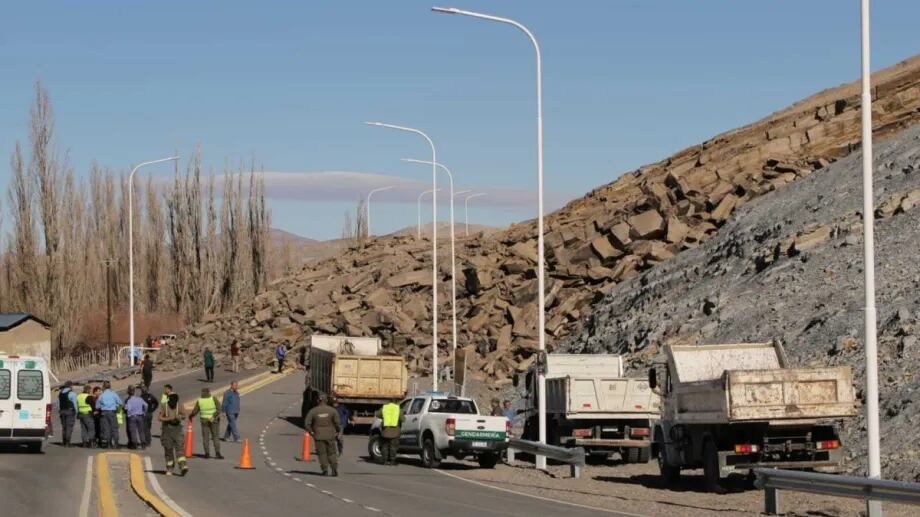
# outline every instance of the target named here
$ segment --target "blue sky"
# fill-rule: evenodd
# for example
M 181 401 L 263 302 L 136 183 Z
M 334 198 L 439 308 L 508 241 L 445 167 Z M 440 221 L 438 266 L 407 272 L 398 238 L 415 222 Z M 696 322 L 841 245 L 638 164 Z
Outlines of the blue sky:
M 270 172 L 342 171 L 398 176 L 410 181 L 431 181 L 426 168 L 399 162 L 400 157 L 428 158 L 427 145 L 416 136 L 361 125 L 367 119 L 421 127 L 436 140 L 440 160 L 454 170 L 458 187 L 492 191 L 470 215 L 473 222 L 498 225 L 531 217 L 535 210 L 525 194 L 535 186 L 533 52 L 525 37 L 509 26 L 429 12 L 432 1 L 277 2 L 199 1 L 29 1 L 6 3 L 0 28 L 0 188 L 9 178 L 7 158 L 16 138 L 25 139 L 33 82 L 40 78 L 51 93 L 57 118 L 57 136 L 78 173 L 85 174 L 92 159 L 116 169 L 178 151 L 185 156 L 201 143 L 205 164 L 220 172 L 224 163 L 254 158 Z M 536 32 L 544 53 L 545 186 L 554 207 L 643 164 L 760 117 L 812 93 L 859 77 L 858 1 L 607 0 L 574 2 L 464 1 L 452 5 L 516 18 Z M 338 195 L 281 196 L 271 200 L 275 226 L 314 238 L 337 237 L 344 210 L 353 209 L 359 191 L 390 180 L 381 178 Z M 881 68 L 920 52 L 920 1 L 890 0 L 873 4 L 873 68 Z M 374 207 L 375 233 L 415 224 L 414 196 L 381 193 Z

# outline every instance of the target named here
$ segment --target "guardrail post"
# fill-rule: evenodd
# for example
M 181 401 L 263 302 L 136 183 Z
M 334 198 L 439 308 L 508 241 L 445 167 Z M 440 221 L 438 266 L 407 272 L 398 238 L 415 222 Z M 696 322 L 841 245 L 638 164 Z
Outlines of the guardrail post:
M 570 466 L 571 476 L 572 478 L 579 479 L 580 478 L 581 468 L 580 466 L 575 464 L 571 464 Z
M 512 465 L 515 461 L 515 457 L 516 451 L 512 448 L 508 448 L 506 453 L 507 463 Z
M 780 513 L 779 506 L 780 502 L 779 497 L 779 490 L 772 487 L 764 487 L 764 496 L 765 508 L 764 512 L 768 515 L 776 515 Z

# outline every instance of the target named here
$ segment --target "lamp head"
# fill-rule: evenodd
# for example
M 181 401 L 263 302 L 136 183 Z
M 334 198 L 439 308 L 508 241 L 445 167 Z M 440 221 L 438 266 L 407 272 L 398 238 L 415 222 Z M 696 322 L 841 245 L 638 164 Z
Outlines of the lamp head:
M 460 9 L 452 7 L 440 7 L 436 6 L 431 9 L 434 13 L 435 12 L 446 14 L 460 14 Z

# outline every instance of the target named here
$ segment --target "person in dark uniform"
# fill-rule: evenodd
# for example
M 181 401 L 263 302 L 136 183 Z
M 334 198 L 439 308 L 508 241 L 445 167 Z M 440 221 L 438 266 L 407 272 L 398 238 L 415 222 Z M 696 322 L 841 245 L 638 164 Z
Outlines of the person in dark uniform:
M 382 419 L 381 430 L 381 460 L 384 465 L 389 465 L 393 466 L 397 465 L 397 458 L 403 417 L 397 400 L 393 399 L 376 412 L 376 417 Z
M 181 475 L 185 475 L 188 470 L 184 453 L 184 445 L 182 423 L 186 416 L 183 408 L 179 404 L 179 396 L 174 393 L 167 396 L 167 403 L 161 404 L 158 419 L 161 423 L 161 441 L 164 451 L 166 466 L 166 476 L 172 476 L 175 465 L 179 467 Z
M 337 440 L 341 435 L 340 417 L 336 409 L 328 405 L 326 395 L 319 395 L 318 404 L 306 415 L 305 428 L 314 440 L 323 476 L 330 474 L 330 468 L 332 477 L 338 476 L 337 468 L 338 464 Z

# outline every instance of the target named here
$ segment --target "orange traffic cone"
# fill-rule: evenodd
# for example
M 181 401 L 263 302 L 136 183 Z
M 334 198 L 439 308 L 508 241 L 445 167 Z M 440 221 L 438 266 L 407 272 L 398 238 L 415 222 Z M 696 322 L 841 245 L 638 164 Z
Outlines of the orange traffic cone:
M 302 454 L 300 458 L 297 458 L 298 461 L 304 461 L 306 462 L 311 461 L 311 447 L 312 449 L 311 437 L 309 433 L 305 432 L 303 436 L 302 449 Z
M 239 464 L 236 468 L 239 469 L 253 469 L 255 468 L 252 464 L 251 460 L 249 439 L 244 439 L 243 444 L 241 456 Z
M 185 450 L 184 450 L 186 458 L 192 458 L 193 454 L 193 424 L 191 420 L 189 420 L 187 426 L 185 438 Z

